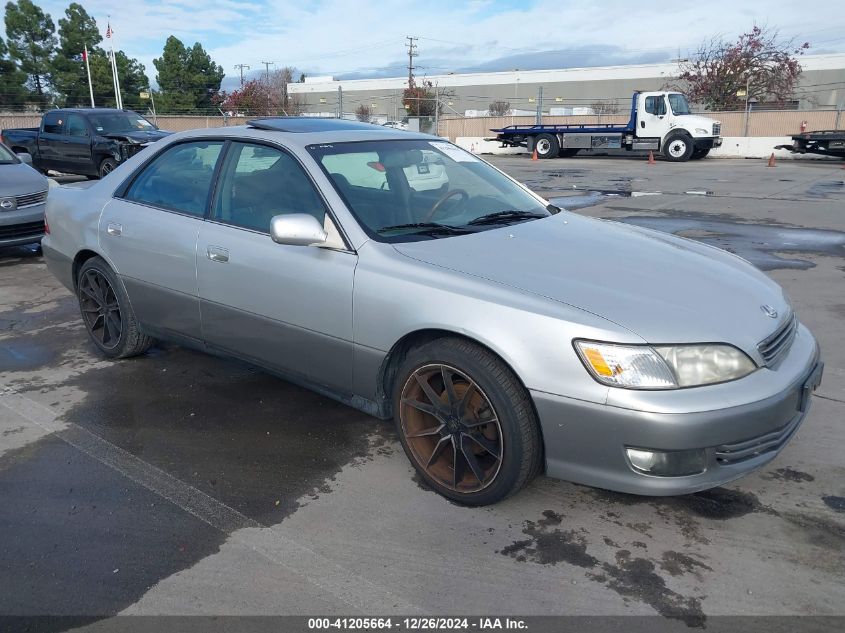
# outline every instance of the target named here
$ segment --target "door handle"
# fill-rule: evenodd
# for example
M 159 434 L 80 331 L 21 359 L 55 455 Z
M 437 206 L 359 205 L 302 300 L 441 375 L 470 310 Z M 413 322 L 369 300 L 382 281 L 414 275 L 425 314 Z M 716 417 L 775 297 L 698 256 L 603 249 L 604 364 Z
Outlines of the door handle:
M 229 261 L 229 250 L 218 246 L 210 245 L 207 248 L 207 258 L 212 261 L 221 263 L 225 263 Z
M 107 228 L 107 234 L 111 236 L 122 236 L 122 225 L 114 223 L 108 223 Z

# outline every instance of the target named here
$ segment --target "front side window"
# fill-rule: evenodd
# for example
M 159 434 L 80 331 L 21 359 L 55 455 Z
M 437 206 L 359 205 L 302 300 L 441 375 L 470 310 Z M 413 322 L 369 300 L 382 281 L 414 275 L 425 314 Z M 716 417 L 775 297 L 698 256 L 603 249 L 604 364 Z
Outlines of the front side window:
M 178 144 L 167 149 L 154 159 L 133 182 L 125 194 L 127 200 L 200 217 L 204 216 L 208 202 L 215 166 L 223 146 L 223 141 L 198 141 Z
M 475 156 L 445 141 L 411 140 L 390 140 L 312 145 L 308 149 L 366 232 L 376 240 L 390 242 L 430 239 L 477 232 L 506 224 L 549 216 L 550 212 L 544 204 L 517 184 Z
M 314 216 L 322 225 L 325 221 L 326 209 L 319 195 L 305 172 L 298 162 L 288 154 L 276 148 L 257 144 L 232 143 L 222 170 L 212 216 L 214 220 L 268 234 L 272 218 L 277 215 L 304 213 Z
M 43 132 L 51 134 L 61 134 L 64 126 L 64 118 L 61 112 L 50 112 L 44 115 L 43 124 Z
M 678 115 L 687 115 L 691 114 L 689 105 L 684 95 L 676 93 L 667 95 L 673 114 Z
M 75 114 L 70 114 L 67 119 L 66 134 L 70 136 L 84 137 L 88 135 L 86 123 L 82 116 Z

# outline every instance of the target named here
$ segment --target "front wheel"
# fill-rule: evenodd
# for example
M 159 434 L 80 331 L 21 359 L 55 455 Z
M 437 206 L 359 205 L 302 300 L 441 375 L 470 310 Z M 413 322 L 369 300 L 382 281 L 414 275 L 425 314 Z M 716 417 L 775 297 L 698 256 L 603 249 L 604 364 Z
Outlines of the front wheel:
M 709 154 L 710 150 L 708 147 L 704 149 L 696 149 L 694 150 L 690 159 L 693 160 L 699 160 L 705 158 Z
M 538 474 L 542 467 L 542 447 L 538 422 L 526 390 L 507 366 L 485 348 L 461 339 L 448 338 L 436 340 L 411 350 L 399 368 L 394 395 L 394 415 L 400 440 L 407 455 L 420 477 L 440 495 L 464 505 L 477 506 L 495 503 L 520 490 Z
M 127 294 L 115 274 L 101 257 L 92 257 L 81 266 L 77 279 L 77 295 L 83 319 L 91 340 L 104 355 L 110 358 L 125 358 L 143 353 L 154 343 L 153 339 L 141 333 Z
M 679 132 L 674 132 L 669 135 L 664 143 L 663 150 L 664 157 L 671 162 L 684 162 L 690 159 L 694 150 L 692 139 L 687 134 Z
M 98 170 L 98 174 L 100 178 L 103 178 L 114 170 L 117 166 L 117 162 L 112 158 L 107 157 L 101 161 Z

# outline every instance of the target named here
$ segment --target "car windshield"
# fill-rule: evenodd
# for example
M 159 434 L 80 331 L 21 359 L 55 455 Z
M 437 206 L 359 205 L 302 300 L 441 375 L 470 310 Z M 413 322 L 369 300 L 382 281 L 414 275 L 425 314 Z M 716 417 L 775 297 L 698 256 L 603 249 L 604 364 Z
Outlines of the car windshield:
M 670 93 L 668 97 L 673 114 L 678 115 L 687 115 L 691 114 L 689 105 L 684 95 L 676 93 Z
M 544 204 L 517 184 L 477 157 L 445 141 L 431 140 L 392 140 L 311 145 L 308 150 L 321 166 L 366 232 L 377 241 L 398 242 L 440 238 L 487 230 L 503 225 L 549 216 L 550 212 Z
M 4 145 L 0 144 L 0 164 L 9 164 L 18 163 L 17 159 L 11 151 L 7 148 Z
M 96 132 L 103 134 L 115 134 L 139 131 L 152 131 L 158 129 L 151 123 L 141 116 L 135 113 L 112 112 L 110 113 L 89 114 L 89 119 Z

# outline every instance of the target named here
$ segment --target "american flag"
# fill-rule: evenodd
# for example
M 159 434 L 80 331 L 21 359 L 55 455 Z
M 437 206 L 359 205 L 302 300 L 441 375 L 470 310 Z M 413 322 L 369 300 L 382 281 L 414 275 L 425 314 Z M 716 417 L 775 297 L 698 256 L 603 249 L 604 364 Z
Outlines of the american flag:
M 110 23 L 107 23 L 106 39 L 107 38 L 111 39 L 113 32 L 110 26 Z

